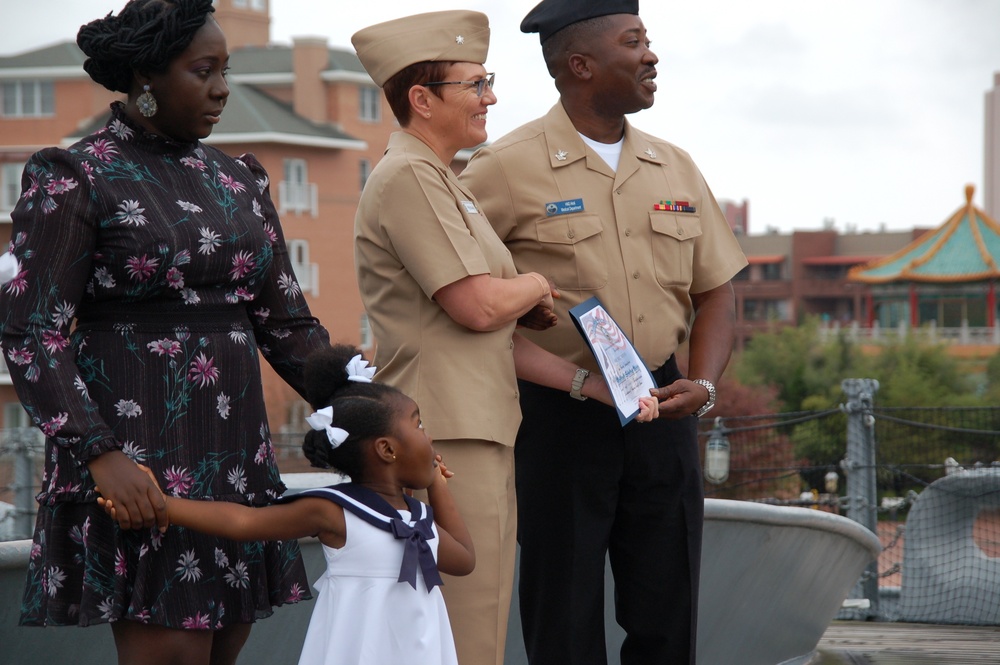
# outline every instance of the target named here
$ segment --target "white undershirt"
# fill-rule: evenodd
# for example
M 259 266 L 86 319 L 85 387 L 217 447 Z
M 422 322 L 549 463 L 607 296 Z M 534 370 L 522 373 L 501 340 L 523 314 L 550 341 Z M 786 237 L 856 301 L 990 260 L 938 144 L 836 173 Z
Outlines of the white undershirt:
M 624 137 L 614 144 L 606 144 L 595 141 L 579 133 L 582 140 L 598 154 L 609 166 L 616 173 L 623 145 Z

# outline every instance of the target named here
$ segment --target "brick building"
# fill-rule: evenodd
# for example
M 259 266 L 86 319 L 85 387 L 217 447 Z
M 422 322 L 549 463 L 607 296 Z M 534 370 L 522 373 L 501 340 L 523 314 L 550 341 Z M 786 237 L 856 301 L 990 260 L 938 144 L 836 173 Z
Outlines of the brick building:
M 833 229 L 815 231 L 797 231 L 787 234 L 742 235 L 737 237 L 750 264 L 733 279 L 737 303 L 737 347 L 741 348 L 753 334 L 783 326 L 795 326 L 809 316 L 818 316 L 824 320 L 848 325 L 860 319 L 865 310 L 867 287 L 848 281 L 847 274 L 851 268 L 888 255 L 904 246 L 922 234 L 924 230 L 868 233 L 841 233 Z
M 216 18 L 226 34 L 231 53 L 230 96 L 222 119 L 206 142 L 234 155 L 253 151 L 271 176 L 271 192 L 279 211 L 298 279 L 315 315 L 329 328 L 333 340 L 354 343 L 370 350 L 373 344 L 356 285 L 353 267 L 353 219 L 365 179 L 383 152 L 389 134 L 398 128 L 379 88 L 375 86 L 350 48 L 330 48 L 322 38 L 294 39 L 291 46 L 270 44 L 269 0 L 216 0 Z M 93 82 L 82 68 L 84 58 L 71 34 L 63 43 L 0 58 L 0 243 L 10 239 L 10 213 L 19 196 L 22 167 L 33 152 L 50 145 L 67 145 L 104 124 L 111 101 L 120 97 Z M 265 365 L 264 386 L 273 433 L 302 431 L 307 405 Z M 28 425 L 4 369 L 0 374 L 0 428 Z
M 326 324 L 334 340 L 358 344 L 370 353 L 374 345 L 359 296 L 353 270 L 353 218 L 365 180 L 382 153 L 389 134 L 399 128 L 382 96 L 350 48 L 330 47 L 322 37 L 297 38 L 291 45 L 270 44 L 269 0 L 216 0 L 216 17 L 226 34 L 231 53 L 230 96 L 222 119 L 206 142 L 233 154 L 253 151 L 270 174 L 272 190 L 299 279 L 313 312 Z M 842 325 L 864 323 L 870 286 L 847 279 L 849 269 L 895 253 L 927 230 L 845 234 L 832 229 L 749 235 L 749 201 L 720 201 L 751 264 L 735 278 L 739 347 L 756 332 L 798 323 L 811 314 Z M 19 196 L 22 165 L 34 151 L 52 145 L 66 145 L 104 124 L 110 102 L 119 96 L 92 82 L 82 68 L 83 56 L 71 35 L 62 43 L 0 58 L 0 243 L 10 238 L 10 212 Z M 296 448 L 308 407 L 264 364 L 264 386 L 274 438 L 288 432 L 288 446 Z M 0 429 L 28 424 L 0 361 Z M 460 171 L 471 151 L 460 153 L 453 167 Z

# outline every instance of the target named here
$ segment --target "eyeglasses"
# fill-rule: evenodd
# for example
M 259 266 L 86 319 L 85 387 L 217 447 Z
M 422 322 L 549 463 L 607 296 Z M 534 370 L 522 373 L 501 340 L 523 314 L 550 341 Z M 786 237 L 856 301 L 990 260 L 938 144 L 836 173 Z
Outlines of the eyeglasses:
M 482 97 L 487 87 L 493 89 L 495 77 L 495 73 L 488 73 L 485 77 L 474 81 L 453 81 L 431 82 L 421 84 L 425 86 L 448 85 L 452 84 L 461 85 L 474 85 L 476 88 L 476 93 L 478 97 Z

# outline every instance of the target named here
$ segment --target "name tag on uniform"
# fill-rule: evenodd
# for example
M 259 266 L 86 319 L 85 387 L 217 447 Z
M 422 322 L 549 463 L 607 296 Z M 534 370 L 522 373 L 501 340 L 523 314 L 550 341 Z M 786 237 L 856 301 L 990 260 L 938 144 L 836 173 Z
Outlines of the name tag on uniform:
M 547 203 L 545 209 L 548 216 L 579 212 L 584 211 L 584 204 L 582 198 L 567 200 Z
M 465 209 L 467 213 L 472 214 L 479 214 L 475 204 L 471 201 L 461 201 L 461 202 Z

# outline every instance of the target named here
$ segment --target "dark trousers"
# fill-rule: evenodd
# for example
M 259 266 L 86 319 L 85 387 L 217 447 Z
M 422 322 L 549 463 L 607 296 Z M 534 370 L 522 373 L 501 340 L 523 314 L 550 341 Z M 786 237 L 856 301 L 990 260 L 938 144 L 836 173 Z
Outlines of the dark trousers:
M 523 420 L 514 450 L 520 550 L 519 597 L 523 634 L 529 662 L 533 665 L 607 665 L 604 620 L 604 582 L 606 554 L 610 560 L 615 584 L 616 619 L 627 634 L 621 650 L 621 665 L 695 664 L 697 605 L 704 506 L 695 417 L 621 426 L 614 409 L 590 400 L 581 403 L 563 392 L 521 381 L 520 385 Z M 659 385 L 666 385 L 680 376 L 673 359 L 654 374 Z

